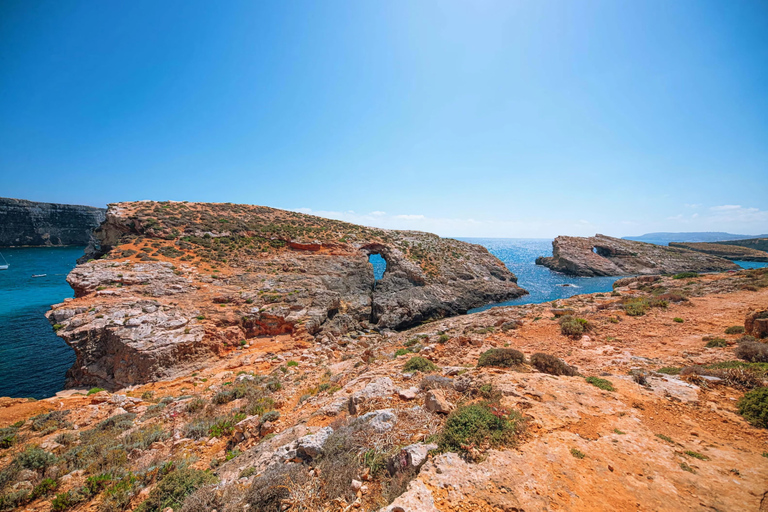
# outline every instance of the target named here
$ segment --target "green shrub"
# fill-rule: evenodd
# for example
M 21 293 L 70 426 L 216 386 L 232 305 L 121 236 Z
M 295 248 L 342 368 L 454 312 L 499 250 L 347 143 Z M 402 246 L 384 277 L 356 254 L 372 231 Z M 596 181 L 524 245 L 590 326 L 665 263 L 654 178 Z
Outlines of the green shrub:
M 687 450 L 683 452 L 687 455 L 700 460 L 709 460 L 709 457 L 700 453 L 691 450 Z
M 54 465 L 57 461 L 57 457 L 53 454 L 46 451 L 36 445 L 28 445 L 25 450 L 16 455 L 13 462 L 21 468 L 36 471 L 40 471 L 44 470 L 48 467 Z
M 87 393 L 87 396 L 103 391 L 104 391 L 104 389 L 99 387 L 93 387 L 95 388 L 91 388 Z
M 408 360 L 404 366 L 404 371 L 409 372 L 417 371 L 422 372 L 429 372 L 438 370 L 437 366 L 426 358 L 419 356 L 415 356 Z
M 579 450 L 575 448 L 571 448 L 570 451 L 571 455 L 576 458 L 580 459 L 584 459 L 586 455 L 582 452 Z
M 738 325 L 734 326 L 731 326 L 725 329 L 725 334 L 742 334 L 746 331 L 745 330 L 744 326 Z
M 15 444 L 18 440 L 17 431 L 18 433 L 18 428 L 13 426 L 9 426 L 11 427 L 0 428 L 0 449 L 5 449 L 9 448 Z
M 60 429 L 68 429 L 72 427 L 72 424 L 65 419 L 69 414 L 70 410 L 64 410 L 62 411 L 54 411 L 37 415 L 31 418 L 31 430 L 43 433 L 40 435 L 46 435 Z
M 587 382 L 603 390 L 610 391 L 615 391 L 615 389 L 610 381 L 597 377 L 592 376 L 585 378 Z
M 56 331 L 57 331 L 64 327 L 62 326 L 64 325 L 58 323 L 53 325 L 53 330 Z
M 699 277 L 699 274 L 696 272 L 681 272 L 672 276 L 673 279 L 695 278 Z
M 677 375 L 681 372 L 681 368 L 677 367 L 663 367 L 655 371 L 659 373 L 670 375 Z
M 438 338 L 438 343 L 442 343 L 441 344 L 446 342 L 451 338 L 446 334 L 441 334 Z
M 39 484 L 34 487 L 30 495 L 30 499 L 34 500 L 42 496 L 45 496 L 55 491 L 58 486 L 58 482 L 56 480 L 49 478 L 44 478 Z
M 706 340 L 707 342 L 705 346 L 709 348 L 727 347 L 727 343 L 725 339 L 716 337 L 711 337 L 713 338 L 707 338 Z
M 625 301 L 623 305 L 623 309 L 628 316 L 643 316 L 647 312 L 650 307 L 650 304 L 648 300 L 644 298 L 630 298 Z
M 737 403 L 738 412 L 751 424 L 757 427 L 764 428 L 768 428 L 768 387 L 759 387 L 747 392 Z
M 405 348 L 399 348 L 394 354 L 395 357 L 408 354 L 410 351 L 409 349 Z
M 299 365 L 298 361 L 290 360 L 286 362 L 286 366 L 289 367 L 295 367 Z
M 573 376 L 577 374 L 576 368 L 570 366 L 560 359 L 552 355 L 541 353 L 534 353 L 530 359 L 531 365 L 539 371 L 553 375 L 558 375 Z
M 208 472 L 186 467 L 172 471 L 162 478 L 156 487 L 150 492 L 149 497 L 136 508 L 135 512 L 161 512 L 168 507 L 175 509 L 180 509 L 185 497 L 204 485 L 215 483 L 218 479 Z
M 522 418 L 517 412 L 505 410 L 487 402 L 481 402 L 460 407 L 449 415 L 443 429 L 438 438 L 438 444 L 441 451 L 465 452 L 468 447 L 482 448 L 495 448 L 513 443 L 520 429 Z
M 586 319 L 575 317 L 571 315 L 562 316 L 559 321 L 561 332 L 564 336 L 578 337 L 591 330 L 592 326 Z
M 684 319 L 678 317 L 674 317 L 676 318 L 673 318 L 673 321 L 677 323 L 683 323 L 684 321 Z
M 515 349 L 503 348 L 495 348 L 485 351 L 480 356 L 477 365 L 479 367 L 513 367 L 523 363 L 524 361 L 524 357 L 523 353 Z

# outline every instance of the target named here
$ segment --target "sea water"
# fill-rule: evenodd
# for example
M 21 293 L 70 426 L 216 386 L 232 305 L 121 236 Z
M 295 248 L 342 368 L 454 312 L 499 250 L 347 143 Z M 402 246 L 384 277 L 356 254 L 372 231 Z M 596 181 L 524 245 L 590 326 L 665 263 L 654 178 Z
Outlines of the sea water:
M 83 253 L 83 247 L 61 248 L 32 248 L 2 249 L 2 253 L 11 265 L 9 270 L 0 270 L 0 396 L 44 398 L 51 396 L 63 388 L 66 370 L 75 362 L 74 352 L 54 333 L 44 314 L 52 305 L 74 295 L 65 277 Z M 517 299 L 485 306 L 471 311 L 480 311 L 498 305 L 514 305 L 546 302 L 586 293 L 609 292 L 616 277 L 569 277 L 534 264 L 537 256 L 552 256 L 551 239 L 523 239 L 465 238 L 464 241 L 483 245 L 518 276 L 518 284 L 530 293 Z M 376 279 L 380 279 L 386 268 L 386 261 L 375 254 L 371 259 Z M 746 268 L 766 267 L 766 263 L 736 262 Z
M 0 270 L 0 396 L 43 398 L 51 396 L 63 388 L 67 369 L 75 362 L 74 351 L 53 332 L 51 325 L 44 315 L 51 305 L 73 296 L 73 291 L 66 281 L 66 276 L 76 263 L 76 259 L 83 254 L 84 247 L 66 247 L 62 248 L 4 248 L 0 251 L 10 265 L 9 270 Z

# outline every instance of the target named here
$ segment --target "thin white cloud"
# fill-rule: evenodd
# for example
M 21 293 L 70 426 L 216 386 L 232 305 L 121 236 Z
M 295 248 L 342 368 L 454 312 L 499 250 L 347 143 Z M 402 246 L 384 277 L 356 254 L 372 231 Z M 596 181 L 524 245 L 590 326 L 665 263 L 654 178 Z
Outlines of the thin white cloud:
M 741 205 L 719 205 L 721 206 L 716 206 L 710 207 L 710 210 L 715 211 L 724 211 L 737 210 L 742 208 Z

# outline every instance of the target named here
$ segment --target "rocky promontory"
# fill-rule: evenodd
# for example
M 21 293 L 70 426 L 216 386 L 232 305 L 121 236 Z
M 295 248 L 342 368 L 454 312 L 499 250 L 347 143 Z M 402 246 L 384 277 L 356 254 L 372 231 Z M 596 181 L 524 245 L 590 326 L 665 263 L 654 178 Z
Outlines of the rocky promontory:
M 483 247 L 422 232 L 375 229 L 283 210 L 248 205 L 138 202 L 110 205 L 104 222 L 96 232 L 98 249 L 91 249 L 93 259 L 77 266 L 67 278 L 77 298 L 55 306 L 47 315 L 59 335 L 76 351 L 77 361 L 68 374 L 68 386 L 95 385 L 114 388 L 166 378 L 265 336 L 288 335 L 296 339 L 332 344 L 370 331 L 399 330 L 460 313 L 481 305 L 510 299 L 528 293 L 517 285 L 517 277 Z M 380 253 L 387 265 L 383 278 L 376 282 L 369 256 Z
M 0 198 L 0 247 L 27 246 L 49 246 L 88 245 L 92 240 L 93 230 L 99 226 L 105 217 L 106 209 L 87 206 L 35 202 L 20 199 Z
M 744 247 L 737 245 L 731 245 L 716 243 L 692 243 L 670 242 L 669 246 L 686 249 L 711 255 L 730 260 L 752 261 L 759 262 L 768 262 L 768 253 L 748 247 Z
M 595 276 L 615 276 L 639 274 L 655 274 L 689 272 L 714 272 L 740 269 L 738 265 L 722 258 L 678 247 L 667 247 L 641 242 L 626 240 L 598 234 L 593 237 L 580 237 L 558 236 L 553 242 L 553 257 L 537 257 L 536 264 L 545 266 L 555 271 L 570 275 L 590 277 Z

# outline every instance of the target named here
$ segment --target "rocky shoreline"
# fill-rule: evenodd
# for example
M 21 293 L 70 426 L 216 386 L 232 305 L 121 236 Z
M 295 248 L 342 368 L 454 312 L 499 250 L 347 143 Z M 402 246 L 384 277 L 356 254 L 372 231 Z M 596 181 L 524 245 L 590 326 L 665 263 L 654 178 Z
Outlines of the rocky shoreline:
M 614 292 L 577 296 L 551 304 L 500 307 L 469 315 L 439 319 L 404 331 L 352 332 L 323 341 L 288 333 L 261 337 L 168 379 L 131 386 L 118 392 L 71 390 L 39 402 L 0 400 L 0 420 L 7 463 L 0 462 L 5 504 L 15 503 L 27 510 L 96 510 L 172 510 L 189 512 L 251 510 L 397 511 L 596 510 L 661 510 L 759 510 L 768 500 L 767 429 L 751 425 L 739 411 L 744 396 L 766 384 L 763 365 L 740 360 L 748 343 L 744 335 L 760 336 L 768 316 L 768 269 L 678 279 L 645 275 L 617 281 Z M 497 441 L 470 442 L 479 426 L 508 429 Z M 491 423 L 456 430 L 469 417 Z M 37 469 L 25 469 L 28 460 L 41 460 Z
M 106 209 L 86 206 L 45 203 L 9 198 L 0 198 L 0 247 L 75 246 L 85 246 L 92 242 L 92 232 L 104 221 Z
M 621 239 L 598 234 L 593 237 L 580 237 L 558 236 L 552 243 L 553 257 L 538 257 L 535 264 L 546 266 L 552 270 L 569 275 L 586 277 L 603 276 L 670 274 L 685 272 L 717 272 L 729 270 L 739 270 L 739 266 L 722 258 L 682 248 L 661 246 L 648 243 Z
M 54 306 L 47 316 L 59 335 L 76 350 L 77 360 L 67 376 L 67 386 L 97 385 L 111 389 L 171 377 L 260 337 L 289 334 L 299 339 L 328 343 L 347 333 L 405 329 L 423 322 L 464 313 L 473 307 L 516 298 L 528 292 L 517 286 L 517 277 L 483 247 L 426 233 L 375 229 L 270 208 L 241 205 L 139 202 L 110 205 L 105 221 L 96 232 L 98 249 L 91 248 L 97 259 L 79 264 L 67 278 L 77 298 Z M 382 280 L 375 281 L 368 255 L 380 254 L 388 264 Z

